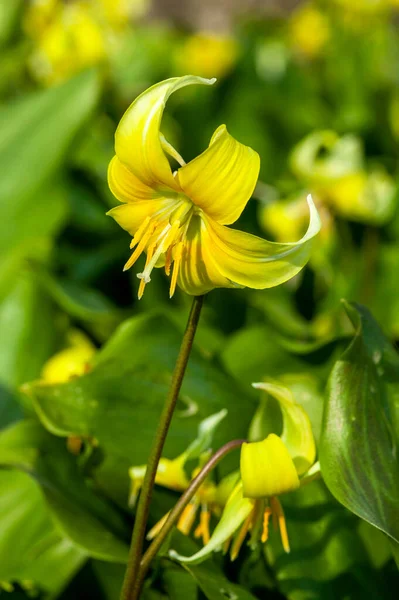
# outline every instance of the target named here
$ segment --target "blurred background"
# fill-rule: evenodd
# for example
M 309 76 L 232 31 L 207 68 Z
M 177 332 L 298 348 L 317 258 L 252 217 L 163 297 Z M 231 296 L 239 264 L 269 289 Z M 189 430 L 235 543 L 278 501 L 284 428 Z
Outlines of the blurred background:
M 169 101 L 162 130 L 187 161 L 205 149 L 215 128 L 225 122 L 234 137 L 257 150 L 261 158 L 260 180 L 237 227 L 275 241 L 297 241 L 309 222 L 305 195 L 312 193 L 323 222 L 309 266 L 294 280 L 267 293 L 248 290 L 214 290 L 208 297 L 198 339 L 202 354 L 215 362 L 242 386 L 266 374 L 311 371 L 320 389 L 324 386 L 332 360 L 332 343 L 352 331 L 341 309 L 341 297 L 365 303 L 393 340 L 399 340 L 399 297 L 396 290 L 399 267 L 398 161 L 399 120 L 399 0 L 245 0 L 0 0 L 0 393 L 0 423 L 4 427 L 36 412 L 23 385 L 39 378 L 58 384 L 77 372 L 72 358 L 48 366 L 48 359 L 61 350 L 77 346 L 89 358 L 127 317 L 155 312 L 169 317 L 180 332 L 184 326 L 180 317 L 191 301 L 178 290 L 171 302 L 168 298 L 168 282 L 162 271 L 155 272 L 142 300 L 138 302 L 136 270 L 121 272 L 128 257 L 130 238 L 104 213 L 117 204 L 107 187 L 107 165 L 113 154 L 113 134 L 124 111 L 141 91 L 164 78 L 186 74 L 218 78 L 215 87 L 183 89 Z M 14 557 L 0 567 L 3 589 L 16 598 L 41 589 L 52 597 L 79 598 L 72 580 L 86 559 L 80 556 L 58 577 L 49 578 L 50 566 L 33 574 Z M 3 480 L 3 488 L 9 491 L 0 519 L 0 557 L 6 556 L 32 516 L 28 505 L 24 516 L 12 512 L 26 494 L 22 482 Z M 351 560 L 339 565 L 328 550 L 326 580 L 342 576 Z M 90 567 L 89 582 L 102 580 L 98 567 Z M 120 504 L 123 494 L 104 486 L 107 494 Z M 313 565 L 306 573 L 310 581 L 319 569 Z M 131 465 L 144 460 L 142 456 L 128 457 Z M 376 569 L 386 564 L 379 553 Z

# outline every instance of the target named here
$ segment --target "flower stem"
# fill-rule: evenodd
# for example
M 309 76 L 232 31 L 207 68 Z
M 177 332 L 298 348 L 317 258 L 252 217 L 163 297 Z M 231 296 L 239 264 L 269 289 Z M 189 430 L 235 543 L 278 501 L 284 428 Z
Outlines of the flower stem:
M 147 550 L 142 558 L 138 578 L 138 594 L 151 562 L 156 555 L 168 535 L 178 520 L 187 505 L 210 473 L 220 461 L 224 457 L 233 450 L 240 447 L 246 440 L 241 439 L 228 442 L 215 453 L 204 466 L 198 474 L 191 482 L 189 486 L 169 514 L 167 519 L 162 528 Z M 132 600 L 136 600 L 137 596 L 133 596 Z
M 204 296 L 194 296 L 193 301 L 186 328 L 173 374 L 170 388 L 160 418 L 148 460 L 146 472 L 137 508 L 126 572 L 121 594 L 121 600 L 132 600 L 137 597 L 140 592 L 137 588 L 140 564 L 153 487 L 158 466 L 180 390 L 190 354 L 202 307 Z

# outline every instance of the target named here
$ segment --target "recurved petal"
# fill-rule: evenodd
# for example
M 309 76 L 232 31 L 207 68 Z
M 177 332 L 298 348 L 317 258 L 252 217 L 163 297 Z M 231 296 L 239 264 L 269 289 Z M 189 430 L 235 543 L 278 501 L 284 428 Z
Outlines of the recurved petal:
M 133 203 L 123 204 L 116 207 L 107 212 L 107 215 L 112 216 L 119 225 L 133 236 L 147 217 L 152 217 L 157 212 L 168 206 L 172 201 L 168 199 L 162 198 L 155 200 L 146 200 L 138 201 Z
M 209 271 L 211 279 L 216 270 L 218 274 L 218 282 L 223 277 L 239 285 L 259 289 L 274 287 L 288 280 L 297 274 L 305 265 L 309 259 L 312 239 L 318 232 L 320 228 L 320 220 L 316 209 L 310 196 L 308 200 L 310 211 L 310 222 L 307 232 L 298 242 L 288 243 L 274 243 L 250 234 L 227 228 L 209 219 L 204 219 L 205 226 L 202 230 L 201 241 L 206 250 L 203 254 L 204 258 L 210 256 L 212 261 L 212 267 Z M 206 263 L 202 268 L 208 270 Z
M 243 497 L 242 483 L 240 482 L 233 491 L 226 505 L 220 520 L 215 529 L 209 541 L 200 551 L 189 557 L 180 555 L 172 550 L 169 553 L 171 557 L 182 563 L 196 564 L 203 561 L 214 551 L 221 549 L 224 543 L 235 533 L 251 512 L 253 508 L 253 502 L 249 499 Z
M 194 76 L 185 76 L 168 79 L 153 86 L 142 93 L 130 106 L 122 117 L 115 134 L 115 151 L 119 159 L 144 183 L 150 187 L 166 186 L 173 189 L 179 189 L 174 178 L 167 158 L 162 148 L 160 137 L 160 126 L 165 104 L 171 94 L 177 90 L 188 85 L 195 84 L 211 85 L 216 81 Z
M 129 203 L 144 200 L 148 200 L 157 197 L 156 191 L 152 188 L 148 186 L 133 174 L 131 170 L 120 161 L 117 156 L 114 156 L 109 165 L 108 170 L 108 183 L 111 191 L 116 198 L 121 202 Z
M 259 155 L 249 147 L 238 142 L 229 134 L 225 125 L 221 125 L 214 133 L 207 150 L 187 164 L 179 169 L 176 177 L 187 196 L 209 216 L 220 224 L 230 224 L 237 220 L 251 196 L 255 187 L 259 174 L 260 162 Z

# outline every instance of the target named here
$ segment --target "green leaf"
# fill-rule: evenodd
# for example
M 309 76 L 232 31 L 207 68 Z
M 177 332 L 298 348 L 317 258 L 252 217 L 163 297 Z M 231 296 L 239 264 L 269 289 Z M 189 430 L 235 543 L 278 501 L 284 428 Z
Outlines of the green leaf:
M 18 20 L 18 17 L 21 11 L 23 3 L 22 0 L 0 0 L 0 47 L 2 47 L 8 42 L 14 31 Z
M 34 93 L 30 96 L 8 106 L 0 107 L 0 122 L 2 133 L 0 144 L 0 157 L 3 175 L 0 181 L 1 215 L 1 224 L 4 217 L 13 218 L 23 201 L 40 188 L 43 183 L 52 175 L 59 166 L 72 140 L 93 109 L 99 95 L 99 82 L 95 72 L 89 71 L 80 74 L 62 85 L 43 91 Z M 11 236 L 13 231 L 8 231 L 7 238 Z M 29 210 L 29 204 L 24 207 Z M 7 228 L 10 230 L 10 221 Z
M 31 273 L 27 271 L 19 274 L 8 294 L 0 304 L 0 328 L 2 333 L 0 341 L 0 382 L 12 390 L 23 383 L 37 378 L 45 360 L 49 357 L 56 347 L 56 331 L 54 325 L 54 311 L 51 301 Z M 34 346 L 35 351 L 31 352 Z
M 65 217 L 66 200 L 58 178 L 54 184 L 54 175 L 59 168 L 71 143 L 93 109 L 99 95 L 99 84 L 96 74 L 92 71 L 82 73 L 61 86 L 34 93 L 22 99 L 0 107 L 0 125 L 2 133 L 0 144 L 0 161 L 2 165 L 2 176 L 0 180 L 0 250 L 1 254 L 0 271 L 0 291 L 7 287 L 8 278 L 17 269 L 24 258 L 42 256 L 50 247 L 48 237 Z
M 181 340 L 181 333 L 164 315 L 145 315 L 126 320 L 95 358 L 92 371 L 65 384 L 49 386 L 36 383 L 31 385 L 29 391 L 41 421 L 54 435 L 65 436 L 73 434 L 84 437 L 95 438 L 106 456 L 106 461 L 112 461 L 112 487 L 124 482 L 125 490 L 121 485 L 119 500 L 126 506 L 128 495 L 128 470 L 131 465 L 140 465 L 146 462 L 153 435 L 168 388 Z M 215 432 L 212 446 L 216 448 L 233 439 L 245 436 L 254 408 L 251 397 L 237 389 L 235 383 L 194 348 L 189 363 L 180 396 L 184 409 L 176 412 L 168 436 L 164 453 L 165 457 L 174 458 L 184 451 L 196 437 L 199 422 L 227 407 L 228 413 Z M 222 475 L 236 468 L 237 456 L 229 456 L 220 464 Z M 190 411 L 185 410 L 188 404 L 197 408 Z
M 399 472 L 397 458 L 397 449 L 392 422 L 386 382 L 398 381 L 398 358 L 367 310 L 357 304 L 345 304 L 346 311 L 357 329 L 352 343 L 335 365 L 331 374 L 328 397 L 325 410 L 320 451 L 320 462 L 324 479 L 331 492 L 347 508 L 382 531 L 399 543 L 399 521 L 397 517 L 399 498 Z
M 163 569 L 162 579 L 168 595 L 168 598 L 172 598 L 174 600 L 197 600 L 198 594 L 198 587 L 191 574 L 180 568 L 172 568 Z
M 236 584 L 231 582 L 221 573 L 207 565 L 184 565 L 184 567 L 191 575 L 197 583 L 208 600 L 255 600 L 255 596 L 244 588 Z
M 46 432 L 36 421 L 22 421 L 6 429 L 0 434 L 0 467 L 20 470 L 31 476 L 40 486 L 55 521 L 67 537 L 93 557 L 114 562 L 126 562 L 128 547 L 125 541 L 129 537 L 125 522 L 117 511 L 89 488 L 78 468 L 75 458 L 67 451 L 64 443 Z
M 26 587 L 44 591 L 47 598 L 56 598 L 86 559 L 86 553 L 60 534 L 51 520 L 48 509 L 38 486 L 26 474 L 15 471 L 0 471 L 0 485 L 2 492 L 0 499 L 0 581 L 21 584 Z

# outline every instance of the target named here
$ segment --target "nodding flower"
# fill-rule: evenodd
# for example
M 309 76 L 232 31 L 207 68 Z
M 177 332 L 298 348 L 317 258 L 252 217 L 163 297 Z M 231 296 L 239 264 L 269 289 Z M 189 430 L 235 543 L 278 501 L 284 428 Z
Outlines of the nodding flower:
M 132 237 L 131 245 L 132 253 L 125 265 L 125 270 L 131 268 L 143 252 L 147 255 L 143 271 L 137 274 L 140 281 L 138 297 L 142 297 L 146 285 L 150 282 L 153 268 L 163 267 L 170 278 L 170 298 L 174 293 L 177 285 L 189 295 L 201 295 L 215 288 L 248 287 L 262 289 L 279 285 L 296 275 L 308 261 L 312 239 L 320 230 L 320 220 L 312 200 L 309 195 L 310 222 L 306 234 L 297 242 L 276 243 L 227 227 L 239 218 L 252 194 L 258 178 L 260 163 L 259 155 L 252 149 L 238 142 L 229 134 L 225 125 L 219 126 L 211 138 L 209 146 L 203 153 L 187 163 L 165 138 L 160 130 L 162 116 L 167 100 L 175 91 L 192 84 L 212 85 L 216 80 L 193 76 L 185 76 L 165 80 L 144 91 L 131 105 L 122 117 L 115 134 L 115 155 L 109 164 L 108 175 L 109 188 L 121 204 L 108 212 Z M 172 171 L 167 154 L 177 163 L 178 168 Z
M 318 468 L 314 463 L 316 452 L 314 439 L 309 418 L 303 407 L 296 403 L 290 390 L 276 383 L 268 382 L 253 385 L 267 392 L 279 402 L 283 419 L 283 430 L 280 436 L 272 433 L 261 441 L 245 443 L 241 447 L 240 470 L 240 479 L 230 495 L 220 519 L 208 543 L 199 551 L 191 557 L 182 556 L 171 550 L 169 555 L 183 563 L 199 563 L 206 559 L 214 551 L 222 550 L 226 552 L 230 550 L 230 559 L 235 561 L 248 534 L 249 544 L 253 549 L 259 542 L 265 543 L 269 535 L 269 522 L 271 518 L 276 529 L 279 529 L 283 547 L 286 552 L 290 551 L 286 522 L 283 509 L 278 496 L 296 490 L 306 481 L 313 478 Z

